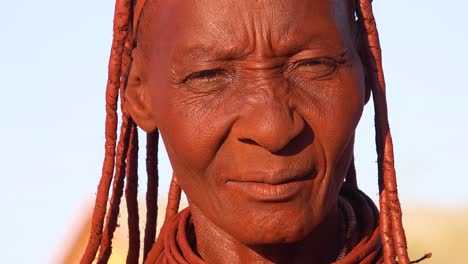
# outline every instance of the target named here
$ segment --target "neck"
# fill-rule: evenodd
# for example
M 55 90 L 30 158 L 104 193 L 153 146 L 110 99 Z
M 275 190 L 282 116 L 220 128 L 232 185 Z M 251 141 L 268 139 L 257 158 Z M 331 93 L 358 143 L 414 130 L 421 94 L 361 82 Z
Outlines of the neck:
M 245 245 L 228 234 L 215 225 L 195 206 L 191 204 L 192 219 L 195 227 L 197 253 L 208 263 L 303 263 L 313 261 L 313 263 L 322 264 L 335 262 L 342 243 L 342 239 L 340 229 L 340 215 L 338 211 L 338 207 L 335 205 L 327 216 L 304 240 L 293 243 L 283 244 Z

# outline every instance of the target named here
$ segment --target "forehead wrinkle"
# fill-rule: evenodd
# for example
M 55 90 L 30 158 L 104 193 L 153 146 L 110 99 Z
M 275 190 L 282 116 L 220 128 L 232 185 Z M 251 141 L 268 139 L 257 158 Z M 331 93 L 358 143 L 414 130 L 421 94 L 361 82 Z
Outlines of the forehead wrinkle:
M 179 57 L 186 59 L 200 61 L 204 61 L 208 62 L 211 61 L 226 60 L 230 60 L 242 57 L 242 50 L 237 46 L 233 44 L 225 46 L 215 45 L 217 44 L 201 43 L 192 43 L 191 45 L 178 49 Z
M 343 0 L 334 1 L 336 0 L 331 0 L 318 9 L 316 4 L 314 7 L 313 1 L 302 2 L 302 5 L 295 1 L 296 5 L 290 10 L 295 21 L 305 21 L 302 23 L 289 23 L 285 26 L 279 32 L 277 43 L 277 48 L 278 54 L 292 54 L 304 49 L 319 49 L 332 50 L 344 48 L 345 44 L 346 32 L 343 32 L 343 26 L 348 29 L 347 25 L 341 25 L 338 15 L 343 15 Z M 310 22 L 311 17 L 318 18 L 313 21 L 315 25 L 311 27 L 305 24 Z M 306 12 L 295 12 L 296 9 L 301 10 L 309 10 Z
M 185 40 L 179 41 L 177 49 L 183 57 L 189 56 L 194 59 L 212 60 L 217 58 L 224 59 L 232 59 L 242 57 L 256 49 L 259 43 L 267 44 L 264 49 L 273 51 L 273 55 L 287 55 L 312 46 L 328 46 L 333 40 L 326 41 L 327 36 L 321 33 L 320 26 L 313 29 L 304 28 L 304 23 L 299 22 L 310 20 L 310 16 L 324 17 L 324 12 L 330 14 L 328 20 L 337 14 L 336 12 L 344 6 L 340 1 L 330 0 L 326 5 L 315 5 L 313 1 L 293 1 L 271 0 L 243 1 L 230 0 L 220 1 L 192 0 L 158 0 L 148 0 L 155 9 L 168 5 L 173 9 L 171 15 L 166 14 L 167 23 L 180 23 L 185 28 L 183 35 L 189 35 Z M 196 23 L 189 25 L 184 24 L 184 19 L 174 19 L 175 16 L 183 17 L 196 14 L 200 15 L 196 19 L 192 19 Z M 185 15 L 176 10 L 180 4 L 188 5 L 189 1 L 192 6 L 184 9 Z M 235 11 L 237 19 L 234 24 L 229 20 L 225 23 L 225 17 L 231 17 Z M 279 8 L 266 8 L 265 6 L 272 2 Z M 261 27 L 260 31 L 255 31 L 255 23 Z M 165 29 L 157 24 L 158 32 Z M 327 10 L 320 9 L 316 6 L 324 6 Z M 286 17 L 286 19 L 277 19 L 277 17 Z M 319 19 L 317 23 L 325 23 Z M 161 16 L 155 20 L 161 21 Z M 164 4 L 161 2 L 173 2 Z M 197 13 L 197 9 L 202 10 Z
M 275 0 L 275 5 L 280 5 L 280 8 L 268 8 L 264 6 L 273 0 L 250 1 L 246 2 L 233 0 L 219 1 L 206 1 L 200 0 L 196 1 L 192 0 L 190 10 L 194 13 L 202 13 L 195 21 L 194 28 L 188 31 L 187 41 L 181 41 L 178 48 L 184 55 L 181 57 L 189 56 L 193 58 L 237 58 L 242 57 L 253 51 L 259 42 L 267 44 L 266 50 L 272 50 L 272 30 L 271 25 L 281 26 L 285 23 L 281 24 L 273 22 L 279 17 L 286 17 L 291 16 L 291 5 L 285 4 L 283 1 Z M 225 17 L 231 17 L 235 11 L 237 19 L 234 23 L 225 23 Z M 256 25 L 260 27 L 260 32 L 256 31 Z M 201 38 L 196 36 L 198 35 L 204 36 Z M 294 2 L 292 6 L 297 6 Z
M 338 25 L 336 14 L 343 15 L 343 2 L 339 0 L 340 4 L 333 0 L 322 0 L 326 3 L 322 5 L 315 4 L 314 1 L 290 1 L 290 2 L 279 0 L 258 0 L 249 2 L 247 11 L 243 12 L 240 17 L 247 17 L 241 21 L 248 20 L 249 26 L 247 29 L 249 31 L 248 36 L 250 37 L 260 56 L 287 56 L 305 49 L 313 49 L 317 48 L 331 50 L 343 48 L 344 43 L 340 35 L 342 29 L 342 25 Z M 276 8 L 267 8 L 264 6 L 273 1 Z M 313 18 L 315 25 L 311 27 L 303 24 L 309 22 Z M 278 17 L 282 17 L 287 19 L 278 19 Z M 325 29 L 333 28 L 327 32 Z M 335 36 L 330 36 L 329 31 Z M 307 9 L 307 13 L 302 11 Z M 265 44 L 260 46 L 259 43 Z
M 192 13 L 198 15 L 194 21 L 192 28 L 188 28 L 182 32 L 182 36 L 175 47 L 178 53 L 177 57 L 189 57 L 195 59 L 207 60 L 226 59 L 233 59 L 243 57 L 249 48 L 250 50 L 247 30 L 249 28 L 244 18 L 243 10 L 239 8 L 236 1 L 232 0 L 228 0 L 229 4 L 226 4 L 225 1 L 211 2 L 207 5 L 203 5 L 205 1 L 193 1 L 193 5 L 191 8 Z M 225 17 L 232 16 L 232 12 L 236 12 L 238 20 L 233 23 L 226 22 Z
M 257 1 L 242 2 L 238 2 L 238 9 L 243 11 L 238 13 L 247 26 L 246 27 L 247 35 L 250 40 L 251 46 L 251 50 L 256 50 L 255 56 L 266 57 L 275 56 L 275 47 L 280 39 L 282 38 L 282 34 L 277 32 L 287 31 L 288 23 L 277 23 L 282 20 L 277 17 L 291 17 L 293 8 L 291 6 L 296 6 L 296 2 L 288 3 L 282 0 L 255 0 Z M 274 1 L 275 9 L 268 5 Z

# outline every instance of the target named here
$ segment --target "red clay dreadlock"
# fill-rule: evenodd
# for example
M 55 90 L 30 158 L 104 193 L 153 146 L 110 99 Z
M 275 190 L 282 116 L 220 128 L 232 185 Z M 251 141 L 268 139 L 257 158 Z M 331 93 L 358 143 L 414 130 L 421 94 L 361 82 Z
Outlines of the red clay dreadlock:
M 136 44 L 135 37 L 139 18 L 146 0 L 116 0 L 113 30 L 114 34 L 109 64 L 108 80 L 106 92 L 105 156 L 101 178 L 98 188 L 92 219 L 91 233 L 86 250 L 81 260 L 81 264 L 91 264 L 94 260 L 99 249 L 97 263 L 107 263 L 112 251 L 112 238 L 117 225 L 120 203 L 125 188 L 125 196 L 128 210 L 129 244 L 127 263 L 138 263 L 140 250 L 140 237 L 137 192 L 138 177 L 137 173 L 138 137 L 137 128 L 124 106 L 124 93 L 131 62 L 131 53 Z M 401 210 L 397 190 L 392 141 L 388 121 L 384 79 L 379 38 L 370 0 L 357 0 L 356 12 L 360 31 L 366 35 L 364 39 L 367 54 L 361 56 L 365 64 L 373 70 L 372 83 L 372 90 L 375 112 L 376 140 L 378 159 L 378 172 L 380 200 L 380 232 L 383 245 L 383 259 L 386 264 L 395 263 L 397 258 L 399 264 L 409 264 L 405 233 L 402 225 Z M 147 210 L 143 254 L 143 262 L 147 259 L 150 250 L 158 252 L 162 242 L 158 240 L 155 246 L 156 230 L 158 186 L 157 155 L 159 132 L 147 133 L 146 164 L 148 178 L 146 200 Z M 166 210 L 166 219 L 178 213 L 181 191 L 173 175 L 169 195 L 169 200 Z M 354 161 L 352 161 L 346 180 L 353 188 L 357 189 Z M 118 119 L 117 114 L 117 105 L 119 97 L 122 114 L 122 122 L 118 145 L 116 144 Z M 112 193 L 107 209 L 110 186 L 113 182 Z

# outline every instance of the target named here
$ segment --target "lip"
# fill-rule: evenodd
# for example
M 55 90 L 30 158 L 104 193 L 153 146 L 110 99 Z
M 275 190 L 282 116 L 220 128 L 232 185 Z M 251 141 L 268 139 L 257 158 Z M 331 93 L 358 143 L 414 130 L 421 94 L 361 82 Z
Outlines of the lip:
M 284 202 L 290 200 L 302 190 L 306 182 L 312 180 L 314 173 L 301 173 L 271 174 L 259 174 L 259 173 L 243 175 L 240 180 L 228 180 L 226 183 L 228 187 L 246 195 L 254 200 L 266 202 Z

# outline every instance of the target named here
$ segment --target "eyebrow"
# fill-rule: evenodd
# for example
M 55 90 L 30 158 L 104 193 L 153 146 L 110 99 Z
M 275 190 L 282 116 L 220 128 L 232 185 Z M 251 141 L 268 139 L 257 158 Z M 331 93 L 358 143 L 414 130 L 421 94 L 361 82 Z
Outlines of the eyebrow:
M 319 49 L 323 50 L 332 51 L 342 50 L 346 47 L 343 41 L 339 41 L 333 40 L 319 33 L 316 33 L 300 39 L 292 38 L 288 41 L 280 42 L 280 44 L 277 48 L 277 52 L 281 54 L 285 54 L 289 56 L 297 53 L 303 50 L 314 49 Z
M 233 60 L 241 58 L 246 55 L 245 49 L 239 45 L 231 44 L 221 47 L 217 44 L 208 44 L 201 42 L 193 43 L 179 49 L 181 58 L 199 61 L 214 61 Z M 318 49 L 330 51 L 340 51 L 347 47 L 345 47 L 344 43 L 338 43 L 325 37 L 320 34 L 315 34 L 299 40 L 292 38 L 286 42 L 280 41 L 273 52 L 274 56 L 290 56 L 303 50 L 312 49 Z
M 208 45 L 203 43 L 194 43 L 189 46 L 180 48 L 179 53 L 182 58 L 188 58 L 192 60 L 212 61 L 215 60 L 227 60 L 236 59 L 243 56 L 244 51 L 241 47 L 234 45 L 222 47 L 216 44 L 212 45 Z

